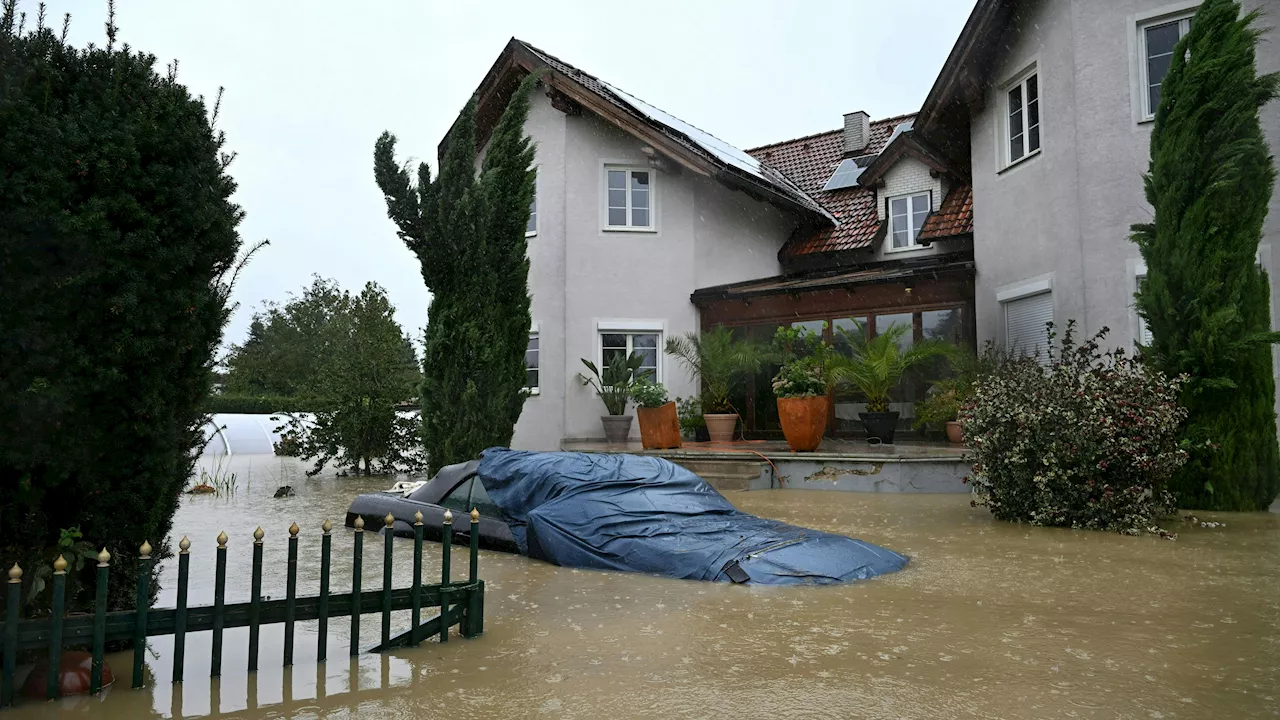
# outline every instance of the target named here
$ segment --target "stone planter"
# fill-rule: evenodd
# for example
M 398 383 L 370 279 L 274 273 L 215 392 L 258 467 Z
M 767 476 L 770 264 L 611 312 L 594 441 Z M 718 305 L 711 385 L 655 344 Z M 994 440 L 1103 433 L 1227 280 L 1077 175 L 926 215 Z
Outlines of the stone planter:
M 785 437 L 792 450 L 796 452 L 811 452 L 817 449 L 821 443 L 828 419 L 829 406 L 827 396 L 810 396 L 806 397 L 784 397 L 776 399 L 780 422 Z
M 710 442 L 729 442 L 733 441 L 739 415 L 735 413 L 727 413 L 704 414 Z
M 946 424 L 946 434 L 949 442 L 953 444 L 958 445 L 963 443 L 963 436 L 961 427 L 959 421 L 948 421 Z
M 863 423 L 868 439 L 877 438 L 881 443 L 893 445 L 899 413 L 895 411 L 888 412 L 870 412 L 858 413 Z
M 607 415 L 601 417 L 602 422 L 604 429 L 606 441 L 611 444 L 626 444 L 633 419 L 632 415 Z
M 636 407 L 636 415 L 639 421 L 642 444 L 645 449 L 661 449 L 678 448 L 682 446 L 676 402 L 669 402 L 657 408 Z

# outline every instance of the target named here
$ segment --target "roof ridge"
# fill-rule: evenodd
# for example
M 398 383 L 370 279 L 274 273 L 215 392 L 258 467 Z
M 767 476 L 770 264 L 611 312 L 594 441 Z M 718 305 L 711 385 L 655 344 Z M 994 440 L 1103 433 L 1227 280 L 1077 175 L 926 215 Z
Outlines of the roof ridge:
M 745 152 L 752 153 L 765 150 L 806 140 L 810 140 L 822 136 L 842 132 L 842 127 L 830 130 L 822 131 L 794 138 L 774 142 L 744 150 Z M 891 123 L 899 123 L 905 119 L 913 117 L 919 113 L 916 111 L 870 121 L 869 125 L 877 125 Z

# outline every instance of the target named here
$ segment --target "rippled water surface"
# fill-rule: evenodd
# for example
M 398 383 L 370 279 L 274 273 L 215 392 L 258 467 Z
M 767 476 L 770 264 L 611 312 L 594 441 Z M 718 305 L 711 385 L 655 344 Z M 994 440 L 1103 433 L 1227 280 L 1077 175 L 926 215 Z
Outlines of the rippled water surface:
M 1225 524 L 1209 529 L 1180 522 L 1178 541 L 1035 528 L 995 522 L 961 496 L 865 494 L 780 490 L 732 494 L 729 499 L 748 512 L 861 538 L 910 555 L 912 564 L 902 573 L 854 585 L 820 588 L 755 588 L 566 569 L 502 553 L 481 553 L 481 575 L 487 582 L 485 636 L 350 659 L 348 620 L 331 621 L 328 664 L 314 663 L 315 623 L 300 625 L 294 667 L 281 669 L 282 628 L 264 627 L 260 672 L 251 677 L 244 671 L 245 629 L 226 631 L 223 678 L 208 679 L 209 632 L 188 636 L 185 683 L 171 684 L 171 637 L 152 638 L 148 689 L 128 689 L 129 654 L 108 659 L 121 679 L 103 698 L 26 704 L 0 717 L 149 718 L 153 717 L 318 718 L 728 717 L 865 718 L 1260 718 L 1280 715 L 1280 515 L 1200 515 Z M 267 531 L 265 594 L 283 597 L 287 526 L 295 520 L 301 527 L 300 595 L 318 590 L 320 523 L 330 517 L 338 526 L 353 495 L 387 486 L 386 479 L 304 478 L 296 461 L 259 456 L 235 458 L 239 486 L 233 498 L 188 497 L 174 525 L 193 540 L 191 604 L 211 603 L 215 536 L 224 528 L 230 536 L 229 603 L 248 599 L 251 533 L 259 524 Z M 351 532 L 335 528 L 334 592 L 349 590 Z M 367 534 L 363 587 L 382 587 L 382 537 Z M 413 542 L 395 541 L 396 586 L 408 586 Z M 361 646 L 377 644 L 379 616 L 365 615 Z M 176 562 L 166 566 L 161 604 L 173 604 Z M 427 544 L 426 567 L 433 580 L 439 573 L 439 545 Z M 271 494 L 282 484 L 293 485 L 297 497 L 274 499 Z M 455 572 L 466 572 L 465 550 L 453 558 Z M 406 612 L 396 614 L 396 631 L 409 625 Z

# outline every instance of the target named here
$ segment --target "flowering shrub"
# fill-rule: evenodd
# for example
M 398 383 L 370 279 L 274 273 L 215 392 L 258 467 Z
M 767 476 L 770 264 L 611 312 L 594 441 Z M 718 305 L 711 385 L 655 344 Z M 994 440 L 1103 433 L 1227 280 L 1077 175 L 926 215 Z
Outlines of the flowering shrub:
M 663 385 L 645 377 L 636 381 L 630 391 L 632 399 L 637 406 L 647 408 L 657 408 L 669 402 L 667 390 Z
M 772 388 L 776 398 L 826 395 L 831 384 L 832 362 L 834 355 L 833 349 L 823 339 L 822 335 L 804 327 L 784 327 L 778 328 L 773 339 L 770 357 L 780 365 L 779 371 L 772 380 Z
M 824 368 L 812 358 L 802 358 L 784 365 L 772 381 L 772 389 L 777 398 L 793 397 L 822 396 L 827 395 L 828 385 L 824 377 Z
M 1051 352 L 1047 367 L 1032 357 L 1015 357 L 987 351 L 995 359 L 977 381 L 971 401 L 962 408 L 959 418 L 974 461 L 973 474 L 965 480 L 972 485 L 975 505 L 987 506 L 997 519 L 1023 521 L 1038 525 L 1111 530 L 1131 534 L 1162 532 L 1155 523 L 1176 509 L 1165 484 L 1188 456 L 1177 444 L 1177 431 L 1187 412 L 1176 403 L 1184 378 L 1171 379 L 1145 367 L 1119 349 L 1103 354 L 1098 347 L 1107 329 L 1078 346 L 1073 343 L 1073 323 L 1068 323 L 1059 353 Z

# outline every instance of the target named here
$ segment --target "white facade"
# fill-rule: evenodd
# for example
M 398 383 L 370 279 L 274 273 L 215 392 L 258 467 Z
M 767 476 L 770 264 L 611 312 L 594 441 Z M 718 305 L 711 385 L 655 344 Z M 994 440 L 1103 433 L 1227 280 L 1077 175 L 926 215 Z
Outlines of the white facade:
M 650 167 L 641 142 L 588 112 L 573 116 L 556 109 L 542 92 L 535 93 L 525 130 L 536 145 L 538 229 L 528 238 L 533 322 L 538 335 L 539 387 L 526 401 L 512 444 L 519 449 L 556 450 L 564 438 L 602 438 L 603 403 L 578 379 L 583 357 L 600 364 L 602 334 L 658 334 L 657 373 L 672 397 L 696 395 L 696 385 L 674 359 L 660 351 L 666 338 L 700 329 L 697 311 L 688 297 L 697 288 L 775 275 L 781 271 L 777 254 L 797 222 L 791 215 L 691 171 L 666 172 Z M 649 228 L 610 228 L 607 174 L 610 169 L 650 170 Z

